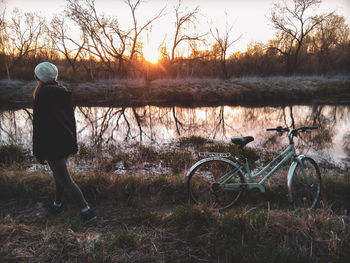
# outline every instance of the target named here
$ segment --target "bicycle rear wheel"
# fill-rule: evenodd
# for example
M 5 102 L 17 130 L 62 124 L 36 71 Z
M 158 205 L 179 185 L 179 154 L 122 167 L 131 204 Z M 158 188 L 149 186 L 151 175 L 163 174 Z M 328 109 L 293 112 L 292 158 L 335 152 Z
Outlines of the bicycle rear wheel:
M 304 208 L 313 209 L 317 204 L 320 198 L 321 194 L 321 177 L 318 165 L 316 163 L 312 158 L 306 157 L 302 160 L 302 165 L 299 163 L 296 168 L 293 175 L 292 184 L 292 192 L 293 202 L 295 206 Z
M 233 175 L 234 170 L 237 168 L 231 161 L 223 159 L 211 159 L 199 164 L 189 175 L 187 184 L 189 199 L 195 203 L 200 203 L 218 210 L 224 210 L 234 205 L 238 200 L 243 189 L 244 188 L 234 189 L 223 189 L 220 185 L 224 180 L 233 174 L 231 178 L 225 184 L 236 183 L 244 183 L 245 181 L 241 171 L 236 171 Z

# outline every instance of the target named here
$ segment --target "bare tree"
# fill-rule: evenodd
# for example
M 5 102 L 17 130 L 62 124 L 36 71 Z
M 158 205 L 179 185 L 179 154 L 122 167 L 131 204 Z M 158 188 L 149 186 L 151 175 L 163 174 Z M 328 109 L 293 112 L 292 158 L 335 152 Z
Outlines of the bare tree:
M 139 26 L 137 20 L 136 11 L 140 5 L 141 4 L 141 0 L 132 1 L 130 0 L 126 0 L 125 2 L 129 7 L 131 12 L 133 23 L 133 27 L 132 29 L 133 35 L 131 38 L 131 48 L 130 53 L 129 64 L 131 64 L 135 55 L 138 51 L 137 48 L 139 40 L 139 38 L 142 32 L 150 26 L 156 20 L 163 16 L 164 8 L 158 13 L 148 20 L 143 25 Z
M 275 40 L 271 42 L 271 48 L 278 50 L 280 54 L 284 57 L 286 65 L 286 73 L 289 74 L 294 72 L 297 68 L 299 55 L 305 39 L 315 28 L 319 24 L 329 15 L 309 15 L 308 12 L 317 7 L 321 2 L 321 0 L 289 0 L 281 4 L 280 2 L 275 3 L 272 10 L 270 20 L 277 31 Z
M 6 49 L 7 43 L 9 39 L 6 28 L 7 28 L 7 21 L 5 20 L 6 8 L 3 0 L 0 1 L 1 6 L 0 11 L 0 63 L 0 68 L 1 72 L 2 70 L 6 71 L 2 67 L 4 64 L 7 72 L 8 77 L 9 76 L 8 67 L 7 68 L 7 63 L 5 63 L 6 59 Z
M 226 19 L 225 28 L 224 32 L 221 33 L 217 26 L 215 28 L 210 30 L 212 36 L 215 40 L 214 47 L 213 46 L 214 53 L 217 53 L 219 57 L 220 62 L 223 75 L 224 78 L 228 78 L 228 74 L 226 66 L 226 62 L 227 52 L 230 47 L 242 37 L 242 35 L 238 36 L 236 39 L 232 40 L 230 39 L 231 37 L 231 33 L 233 26 L 233 25 L 228 26 L 228 22 L 227 15 L 226 13 Z
M 182 5 L 182 1 L 180 0 L 179 0 L 177 6 L 174 7 L 176 19 L 175 24 L 175 34 L 174 36 L 173 43 L 171 51 L 171 61 L 174 61 L 175 57 L 175 52 L 180 43 L 184 41 L 195 41 L 202 40 L 200 39 L 206 35 L 206 34 L 202 35 L 196 34 L 192 36 L 189 35 L 185 33 L 186 26 L 193 25 L 195 25 L 197 21 L 197 17 L 199 13 L 199 6 L 194 9 L 188 11 L 184 11 L 181 9 Z
M 41 62 L 39 61 L 50 61 L 54 62 L 59 60 L 60 59 L 60 55 L 56 50 L 54 41 L 51 38 L 46 30 L 47 26 L 46 22 L 45 22 L 42 28 L 43 28 L 42 34 L 40 36 L 34 48 L 33 55 L 30 56 L 30 58 L 33 62 L 33 66 Z
M 35 54 L 37 52 L 39 43 L 39 38 L 42 34 L 42 29 L 44 25 L 45 21 L 43 18 L 38 15 L 31 13 L 23 13 L 18 9 L 14 9 L 11 20 L 7 25 L 7 26 L 4 30 L 8 38 L 7 39 L 6 44 L 3 48 L 3 52 L 7 55 L 6 66 L 9 80 L 10 78 L 10 72 L 14 65 L 18 64 L 23 58 L 27 56 L 31 53 Z
M 345 45 L 349 42 L 350 30 L 349 26 L 345 23 L 345 18 L 336 14 L 331 14 L 325 19 L 317 25 L 313 35 L 312 36 L 312 44 L 314 52 L 318 54 L 318 61 L 321 68 L 322 72 L 327 72 L 331 68 L 333 64 L 331 51 L 338 47 L 342 50 L 344 49 Z
M 68 5 L 66 9 L 66 12 L 68 16 L 79 25 L 87 43 L 84 48 L 103 62 L 111 72 L 116 71 L 118 75 L 123 73 L 123 65 L 124 55 L 126 48 L 126 41 L 131 31 L 125 31 L 120 28 L 118 20 L 115 18 L 109 18 L 102 15 L 98 15 L 95 6 L 95 0 L 85 0 L 85 7 L 79 1 L 73 0 L 68 0 Z M 118 61 L 118 68 L 114 71 L 113 64 L 114 61 Z
M 199 73 L 201 68 L 201 62 L 208 59 L 212 53 L 208 50 L 200 50 L 198 46 L 198 42 L 196 41 L 191 41 L 189 42 L 190 54 L 186 59 L 187 61 L 187 77 L 192 77 L 195 72 Z
M 82 56 L 81 55 L 83 49 L 85 45 L 85 36 L 82 37 L 82 43 L 79 43 L 68 35 L 69 30 L 64 17 L 56 15 L 51 21 L 48 30 L 49 35 L 51 39 L 54 44 L 56 50 L 64 56 L 70 65 L 73 71 L 74 75 L 75 75 L 77 68 L 77 62 L 78 58 Z
M 3 3 L 3 0 L 1 0 L 0 3 L 1 6 L 0 11 L 0 49 L 2 46 L 2 41 L 3 41 L 2 37 L 4 37 L 2 33 L 2 31 L 3 33 L 6 26 L 5 16 L 6 12 L 6 8 Z M 0 51 L 2 50 L 1 48 Z

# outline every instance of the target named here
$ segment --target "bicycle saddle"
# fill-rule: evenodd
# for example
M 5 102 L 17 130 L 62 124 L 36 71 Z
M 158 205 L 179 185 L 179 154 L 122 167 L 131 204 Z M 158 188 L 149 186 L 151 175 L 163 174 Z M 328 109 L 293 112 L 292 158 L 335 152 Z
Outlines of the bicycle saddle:
M 233 137 L 231 138 L 231 142 L 239 146 L 243 147 L 250 142 L 254 141 L 254 137 L 250 136 L 246 136 L 242 137 Z

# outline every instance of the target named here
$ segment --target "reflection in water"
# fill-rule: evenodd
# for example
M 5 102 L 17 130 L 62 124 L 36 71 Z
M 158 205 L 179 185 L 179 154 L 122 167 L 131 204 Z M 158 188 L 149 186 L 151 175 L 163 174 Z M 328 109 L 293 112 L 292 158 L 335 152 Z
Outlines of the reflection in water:
M 193 135 L 201 136 L 209 139 L 229 141 L 232 136 L 250 135 L 255 137 L 255 141 L 249 145 L 278 150 L 288 143 L 285 135 L 281 136 L 274 132 L 266 132 L 266 128 L 280 126 L 287 126 L 291 127 L 294 122 L 296 128 L 304 125 L 320 127 L 315 132 L 302 134 L 300 138 L 295 140 L 297 148 L 307 152 L 328 158 L 338 160 L 350 156 L 350 117 L 349 113 L 350 107 L 344 106 L 299 106 L 276 108 L 269 107 L 259 108 L 252 108 L 225 106 L 190 108 L 145 106 L 147 107 L 127 108 L 78 107 L 75 109 L 79 142 L 88 145 L 97 145 L 114 144 L 123 141 L 140 141 L 145 143 L 156 144 L 167 142 L 180 136 L 185 137 Z M 31 148 L 32 120 L 32 109 L 26 110 L 8 111 L 0 112 L 0 144 L 10 143 L 21 144 Z
M 348 157 L 350 157 L 350 132 L 348 135 L 347 133 L 344 137 L 344 142 L 343 147 L 344 145 L 344 150 Z
M 31 143 L 32 139 L 32 110 L 23 109 L 25 110 L 9 111 L 0 111 L 0 145 L 7 144 L 15 144 L 22 145 L 26 147 Z

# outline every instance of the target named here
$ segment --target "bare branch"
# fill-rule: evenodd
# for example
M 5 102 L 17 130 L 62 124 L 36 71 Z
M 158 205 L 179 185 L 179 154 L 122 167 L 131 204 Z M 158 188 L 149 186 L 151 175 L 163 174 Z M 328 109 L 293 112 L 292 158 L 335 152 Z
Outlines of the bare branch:
M 306 16 L 307 11 L 318 6 L 321 2 L 321 0 L 289 0 L 282 3 L 284 4 L 275 3 L 273 11 L 271 13 L 270 20 L 277 31 L 277 36 L 279 40 L 275 43 L 279 46 L 275 46 L 274 49 L 279 51 L 285 57 L 287 74 L 291 73 L 297 69 L 299 54 L 304 42 L 304 40 L 314 29 L 321 21 L 325 19 L 326 15 L 318 16 Z
M 182 4 L 181 0 L 179 0 L 177 6 L 174 7 L 176 20 L 175 23 L 175 31 L 172 49 L 171 54 L 171 60 L 174 61 L 175 57 L 175 51 L 179 44 L 184 41 L 201 41 L 202 39 L 206 34 L 190 36 L 182 32 L 186 29 L 185 28 L 186 25 L 195 24 L 197 20 L 197 14 L 198 16 L 200 10 L 198 6 L 194 9 L 190 10 L 186 12 L 181 10 Z
M 126 0 L 125 3 L 129 6 L 131 13 L 133 21 L 133 30 L 132 28 L 133 33 L 133 37 L 131 39 L 132 43 L 131 52 L 130 50 L 129 64 L 132 63 L 134 55 L 138 52 L 137 48 L 138 40 L 139 42 L 139 37 L 143 31 L 147 28 L 156 20 L 163 16 L 164 14 L 165 7 L 151 18 L 143 25 L 139 27 L 136 15 L 136 11 L 142 1 L 138 0 L 134 2 L 130 0 Z
M 226 15 L 225 30 L 226 31 L 220 32 L 220 31 L 218 27 L 214 27 L 216 28 L 210 30 L 210 32 L 215 41 L 215 43 L 213 47 L 213 51 L 216 53 L 217 52 L 220 58 L 221 66 L 224 78 L 228 78 L 228 73 L 226 67 L 226 58 L 228 49 L 236 42 L 242 37 L 242 34 L 233 40 L 229 39 L 231 38 L 231 32 L 233 28 L 233 25 L 228 25 L 227 13 Z

